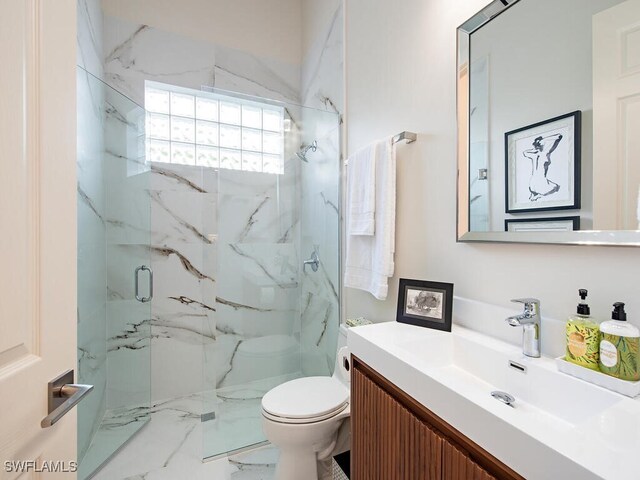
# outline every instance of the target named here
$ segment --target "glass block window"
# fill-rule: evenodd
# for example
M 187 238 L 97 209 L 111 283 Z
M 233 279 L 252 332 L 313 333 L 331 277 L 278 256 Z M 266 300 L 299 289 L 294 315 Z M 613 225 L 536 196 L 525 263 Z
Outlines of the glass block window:
M 218 94 L 188 90 L 148 81 L 145 88 L 146 132 L 146 161 L 277 174 L 282 174 L 284 170 L 284 109 L 280 107 Z

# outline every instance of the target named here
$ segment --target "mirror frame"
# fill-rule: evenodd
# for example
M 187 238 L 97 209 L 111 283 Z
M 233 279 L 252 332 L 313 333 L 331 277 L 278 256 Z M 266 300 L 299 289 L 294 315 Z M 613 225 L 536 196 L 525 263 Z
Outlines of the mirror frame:
M 456 77 L 457 89 L 457 201 L 456 236 L 457 242 L 525 243 L 542 244 L 627 246 L 640 246 L 640 231 L 628 230 L 615 230 L 607 231 L 589 230 L 566 232 L 475 232 L 469 231 L 469 132 L 470 128 L 469 107 L 469 63 L 470 35 L 478 29 L 519 2 L 521 0 L 495 0 L 457 28 L 457 73 Z

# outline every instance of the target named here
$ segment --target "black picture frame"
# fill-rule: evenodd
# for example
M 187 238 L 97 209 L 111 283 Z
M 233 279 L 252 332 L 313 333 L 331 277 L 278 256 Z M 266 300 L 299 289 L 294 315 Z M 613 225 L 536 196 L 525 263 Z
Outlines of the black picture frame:
M 519 213 L 580 209 L 581 196 L 581 111 L 578 110 L 510 131 L 505 133 L 505 213 Z M 540 157 L 544 147 L 551 151 L 545 156 L 550 157 L 563 140 L 567 140 L 561 149 L 567 153 L 554 161 L 562 163 L 555 170 L 562 171 L 566 170 L 567 180 L 566 185 L 562 185 L 547 178 L 548 169 L 553 161 L 534 161 L 533 155 Z M 523 201 L 522 197 L 526 192 L 518 195 L 522 180 L 517 173 L 525 171 L 534 171 L 530 175 L 529 192 L 529 201 Z M 527 158 L 538 167 L 532 169 L 531 164 L 518 170 L 516 166 L 520 156 L 528 154 Z M 539 186 L 544 179 L 546 192 L 532 191 L 531 187 L 534 177 Z M 565 200 L 557 200 L 553 194 L 567 188 L 569 193 Z M 533 138 L 530 149 L 520 152 L 519 148 Z M 557 132 L 564 131 L 568 133 L 567 138 Z M 546 143 L 539 140 L 551 139 Z
M 572 231 L 576 231 L 580 230 L 580 216 L 563 216 L 561 217 L 530 218 L 520 218 L 516 219 L 512 218 L 504 220 L 504 224 L 505 232 L 511 231 L 509 228 L 510 224 L 542 223 L 547 222 L 551 223 L 564 222 L 571 222 L 572 226 Z M 539 230 L 532 230 L 535 231 L 559 231 L 561 230 L 541 229 Z
M 400 278 L 399 282 L 398 301 L 396 322 L 405 323 L 438 330 L 450 332 L 452 323 L 453 297 L 453 284 L 448 283 Z

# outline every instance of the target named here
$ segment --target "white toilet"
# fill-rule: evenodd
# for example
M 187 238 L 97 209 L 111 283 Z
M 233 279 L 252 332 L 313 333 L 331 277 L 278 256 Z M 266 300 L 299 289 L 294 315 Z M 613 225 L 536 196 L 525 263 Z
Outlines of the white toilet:
M 262 402 L 263 430 L 268 440 L 280 450 L 280 456 L 276 469 L 276 480 L 314 480 L 318 478 L 317 461 L 327 459 L 335 449 L 338 438 L 338 432 L 345 419 L 350 416 L 350 389 L 349 358 L 347 348 L 343 347 L 338 351 L 333 377 L 319 376 L 296 379 L 277 386 L 264 395 Z M 338 344 L 344 344 L 343 338 Z

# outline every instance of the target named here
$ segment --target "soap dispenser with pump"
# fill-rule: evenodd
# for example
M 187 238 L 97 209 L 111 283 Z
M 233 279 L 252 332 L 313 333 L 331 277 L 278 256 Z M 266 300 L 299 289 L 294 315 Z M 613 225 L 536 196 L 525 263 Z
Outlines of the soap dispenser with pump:
M 569 317 L 566 324 L 566 347 L 565 360 L 584 367 L 595 370 L 599 370 L 599 359 L 600 337 L 599 325 L 593 319 L 590 315 L 590 310 L 589 305 L 585 302 L 588 292 L 586 289 L 579 289 L 578 293 L 582 301 L 578 304 L 576 314 Z
M 635 381 L 640 380 L 639 356 L 640 336 L 640 330 L 633 325 L 626 322 L 626 314 L 623 302 L 617 302 L 613 304 L 612 320 L 604 322 L 600 325 L 601 338 L 600 343 L 600 370 L 604 373 L 624 380 Z

